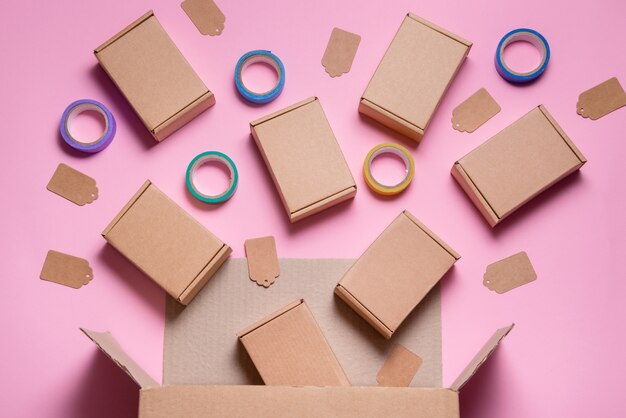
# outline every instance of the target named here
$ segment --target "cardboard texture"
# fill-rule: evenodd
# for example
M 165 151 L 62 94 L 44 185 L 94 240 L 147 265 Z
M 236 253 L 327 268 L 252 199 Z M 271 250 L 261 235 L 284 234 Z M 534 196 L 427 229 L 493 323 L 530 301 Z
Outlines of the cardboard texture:
M 83 330 L 116 364 L 129 373 L 143 387 L 140 391 L 139 418 L 214 417 L 232 416 L 245 417 L 290 417 L 294 416 L 313 417 L 327 416 L 344 417 L 373 417 L 390 416 L 404 418 L 460 418 L 458 391 L 487 359 L 511 329 L 512 325 L 497 331 L 472 361 L 455 382 L 455 389 L 427 388 L 369 387 L 299 387 L 252 385 L 226 386 L 205 386 L 183 385 L 152 387 L 152 379 L 144 380 L 146 373 L 134 368 L 139 367 L 122 349 L 109 333 L 94 333 Z M 101 342 L 100 337 L 105 337 L 105 343 Z
M 98 198 L 98 189 L 96 186 L 96 181 L 92 178 L 62 163 L 60 163 L 57 167 L 52 177 L 47 185 L 47 189 L 52 192 L 80 206 L 93 202 Z
M 387 339 L 391 337 L 409 314 L 438 282 L 460 257 L 459 255 L 407 211 L 403 211 L 382 233 L 345 274 L 335 288 L 335 293 L 381 334 Z
M 350 386 L 348 379 L 304 300 L 300 299 L 292 303 L 249 327 L 242 330 L 237 334 L 242 343 L 266 385 L 283 386 Z
M 280 274 L 280 268 L 277 256 L 276 246 L 274 237 L 269 236 L 259 238 L 246 240 L 244 244 L 247 259 L 249 276 L 251 280 L 255 282 L 260 286 L 268 287 L 274 283 Z
M 257 285 L 249 281 L 246 259 L 229 259 L 188 307 L 183 307 L 171 298 L 166 301 L 166 320 L 164 338 L 163 381 L 167 385 L 190 384 L 247 385 L 263 383 L 251 360 L 235 336 L 236 332 L 297 298 L 304 298 L 350 382 L 359 386 L 377 386 L 376 374 L 393 348 L 352 310 L 329 292 L 350 267 L 355 260 L 311 259 L 280 259 L 281 278 L 273 286 L 260 292 Z M 413 387 L 442 387 L 440 293 L 437 285 L 407 319 L 404 325 L 394 336 L 394 341 L 419 354 L 424 359 L 420 370 L 411 383 Z
M 408 387 L 422 363 L 422 359 L 416 354 L 407 349 L 401 345 L 396 344 L 387 359 L 377 374 L 377 379 L 379 386 L 394 387 Z
M 312 97 L 303 101 L 250 123 L 251 133 L 261 153 L 280 195 L 291 222 L 297 221 L 354 197 L 356 193 L 356 185 L 342 152 L 329 124 L 318 98 Z
M 328 74 L 332 77 L 337 77 L 350 71 L 356 53 L 361 39 L 359 35 L 334 27 L 332 32 L 322 59 L 322 64 Z
M 524 204 L 563 178 L 579 169 L 585 163 L 586 159 L 548 112 L 544 106 L 540 105 L 460 159 L 453 165 L 451 173 L 492 228 Z
M 89 283 L 93 278 L 93 272 L 87 260 L 77 257 L 52 250 L 47 253 L 40 275 L 40 279 L 56 283 L 77 289 Z
M 186 0 L 181 3 L 182 8 L 201 34 L 213 36 L 220 36 L 224 28 L 225 18 L 223 13 L 215 3 L 213 0 Z
M 494 263 L 487 266 L 484 276 L 483 284 L 489 289 L 501 294 L 536 280 L 537 276 L 535 271 L 526 252 L 520 252 L 516 254 Z
M 359 112 L 374 119 L 380 123 L 397 132 L 419 142 L 424 134 L 440 102 L 470 50 L 472 43 L 409 12 L 405 18 L 371 79 L 360 100 Z
M 186 305 L 190 302 L 228 257 L 232 250 L 170 199 L 148 180 L 104 230 L 101 235 L 115 248 L 179 302 Z
M 160 24 L 152 11 L 150 11 L 94 50 L 94 53 L 100 64 L 127 99 L 146 127 L 157 141 L 161 141 L 215 103 L 215 98 L 195 72 Z
M 493 98 L 485 88 L 481 88 L 471 96 L 454 109 L 452 115 L 452 125 L 455 130 L 462 132 L 473 132 L 502 110 L 499 105 Z
M 616 77 L 614 77 L 580 94 L 577 104 L 577 113 L 583 117 L 595 120 L 600 118 L 626 105 L 626 93 Z

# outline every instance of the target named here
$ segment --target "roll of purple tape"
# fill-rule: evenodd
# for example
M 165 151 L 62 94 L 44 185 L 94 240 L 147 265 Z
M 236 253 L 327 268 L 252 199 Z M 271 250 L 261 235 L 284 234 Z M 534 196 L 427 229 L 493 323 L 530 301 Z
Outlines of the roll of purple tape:
M 88 153 L 96 153 L 102 150 L 108 146 L 114 138 L 116 130 L 116 124 L 115 119 L 110 111 L 101 103 L 94 100 L 85 99 L 76 101 L 70 104 L 63 113 L 60 124 L 60 133 L 65 142 L 71 147 L 77 150 Z M 88 142 L 82 141 L 73 136 L 70 128 L 72 121 L 76 116 L 85 111 L 95 111 L 99 113 L 104 117 L 105 123 L 105 127 L 104 131 L 100 137 L 94 141 Z

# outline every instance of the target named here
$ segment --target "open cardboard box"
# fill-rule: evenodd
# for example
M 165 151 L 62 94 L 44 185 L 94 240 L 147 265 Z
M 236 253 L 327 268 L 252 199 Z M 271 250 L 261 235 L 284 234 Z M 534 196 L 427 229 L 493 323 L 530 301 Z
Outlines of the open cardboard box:
M 554 184 L 582 167 L 587 160 L 543 105 L 539 105 L 475 149 L 454 163 L 451 173 L 492 228 L 524 204 Z
M 472 43 L 434 24 L 408 12 L 370 81 L 361 98 L 358 111 L 395 131 L 419 142 L 424 134 L 439 104 L 471 49 Z
M 153 12 L 151 10 L 94 50 L 94 54 L 102 67 L 127 99 L 146 127 L 157 141 L 161 141 L 204 111 L 215 104 L 215 98 L 184 57 L 159 22 Z
M 424 418 L 460 418 L 458 392 L 486 360 L 512 328 L 514 324 L 497 330 L 479 351 L 449 388 L 377 387 L 307 387 L 248 385 L 231 386 L 223 385 L 185 385 L 159 386 L 133 359 L 128 356 L 109 332 L 96 332 L 80 328 L 110 359 L 127 373 L 140 387 L 139 418 L 190 418 L 231 416 L 244 417 L 373 417 Z

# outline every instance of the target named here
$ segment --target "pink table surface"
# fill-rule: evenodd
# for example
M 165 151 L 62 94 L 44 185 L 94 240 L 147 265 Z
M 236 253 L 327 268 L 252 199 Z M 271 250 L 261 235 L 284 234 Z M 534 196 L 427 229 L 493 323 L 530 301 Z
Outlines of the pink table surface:
M 444 382 L 447 386 L 497 327 L 516 322 L 517 326 L 491 360 L 461 394 L 464 417 L 624 417 L 623 407 L 625 283 L 623 261 L 626 204 L 621 177 L 626 148 L 624 137 L 626 108 L 593 122 L 575 115 L 577 94 L 615 75 L 626 84 L 625 24 L 626 2 L 615 0 L 585 2 L 532 0 L 514 5 L 499 0 L 435 2 L 289 1 L 220 1 L 228 22 L 221 37 L 202 37 L 175 1 L 96 2 L 63 0 L 43 2 L 27 1 L 3 2 L 0 8 L 2 159 L 2 290 L 0 415 L 10 417 L 77 417 L 134 416 L 137 408 L 137 388 L 78 331 L 78 327 L 112 331 L 131 355 L 154 377 L 161 379 L 164 293 L 102 239 L 100 232 L 147 177 L 234 249 L 233 257 L 242 257 L 245 238 L 274 234 L 281 257 L 356 257 L 401 210 L 407 208 L 464 256 L 442 283 Z M 361 175 L 362 160 L 370 148 L 382 142 L 412 143 L 358 115 L 356 103 L 406 12 L 410 10 L 474 42 L 471 53 L 441 105 L 422 144 L 412 149 L 416 165 L 416 177 L 407 192 L 394 199 L 380 199 L 367 189 Z M 451 163 L 540 103 L 545 105 L 590 161 L 584 168 L 527 206 L 493 232 L 449 175 Z M 158 146 L 95 60 L 92 49 L 151 8 L 217 99 L 216 105 Z M 290 226 L 276 191 L 249 134 L 248 122 L 313 95 L 319 96 L 360 189 L 354 201 Z M 546 36 L 554 53 L 547 72 L 536 84 L 519 88 L 504 82 L 493 68 L 493 52 L 502 34 L 516 27 L 534 27 Z M 118 119 L 118 132 L 111 146 L 95 156 L 78 155 L 61 143 L 57 130 L 61 113 L 71 101 L 89 97 L 106 103 Z M 288 72 L 285 90 L 276 101 L 261 107 L 247 105 L 238 96 L 233 85 L 233 65 L 245 51 L 269 48 L 282 58 Z M 220 150 L 232 156 L 240 170 L 240 185 L 234 198 L 222 206 L 207 206 L 193 199 L 184 187 L 184 172 L 190 159 L 204 150 Z M 503 295 L 495 294 L 481 285 L 486 264 L 526 249 L 540 277 L 536 282 Z M 48 249 L 55 249 L 89 259 L 96 279 L 78 291 L 38 279 Z M 96 178 L 101 198 L 81 208 L 47 191 L 45 187 L 58 162 L 64 162 Z M 480 87 L 486 87 L 503 107 L 499 114 L 473 134 L 455 132 L 450 123 L 452 109 Z M 351 73 L 332 80 L 319 63 L 334 25 L 363 36 Z

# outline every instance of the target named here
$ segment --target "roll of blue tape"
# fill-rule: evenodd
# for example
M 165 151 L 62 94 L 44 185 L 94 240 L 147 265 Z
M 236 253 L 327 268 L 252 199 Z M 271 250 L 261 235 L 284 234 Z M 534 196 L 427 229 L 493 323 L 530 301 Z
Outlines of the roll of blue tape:
M 190 163 L 187 169 L 186 176 L 186 184 L 188 189 L 194 197 L 203 202 L 211 204 L 215 204 L 222 203 L 231 198 L 237 188 L 238 180 L 238 171 L 233 161 L 226 155 L 220 152 L 214 151 L 209 151 L 197 155 Z M 200 191 L 196 186 L 194 182 L 194 176 L 197 169 L 202 165 L 211 161 L 215 161 L 220 163 L 227 167 L 230 172 L 230 179 L 229 184 L 226 190 L 218 195 L 208 195 Z
M 60 133 L 65 142 L 71 147 L 77 150 L 88 153 L 95 153 L 101 151 L 109 145 L 115 136 L 116 128 L 116 124 L 115 119 L 110 111 L 100 102 L 93 100 L 86 99 L 76 101 L 70 104 L 63 113 L 60 124 Z M 104 117 L 105 123 L 105 128 L 103 133 L 97 140 L 89 142 L 81 141 L 71 134 L 71 125 L 72 121 L 76 116 L 85 111 L 95 111 L 99 113 Z
M 495 67 L 500 76 L 511 83 L 521 84 L 533 81 L 542 75 L 548 65 L 550 58 L 550 49 L 547 40 L 538 32 L 534 30 L 525 28 L 521 28 L 510 31 L 500 41 L 497 48 L 495 56 Z M 541 60 L 538 66 L 534 69 L 528 72 L 521 73 L 513 70 L 505 64 L 503 57 L 503 52 L 507 45 L 518 41 L 522 41 L 530 43 L 538 49 L 541 55 Z
M 281 93 L 283 89 L 285 81 L 285 70 L 283 64 L 280 59 L 269 51 L 261 50 L 254 50 L 243 55 L 238 61 L 235 70 L 235 81 L 236 87 L 241 96 L 248 101 L 257 104 L 263 104 L 268 103 L 276 99 Z M 272 66 L 278 74 L 278 80 L 276 84 L 273 88 L 266 92 L 261 93 L 255 92 L 247 88 L 243 82 L 242 77 L 242 73 L 248 66 L 258 62 L 263 62 Z

